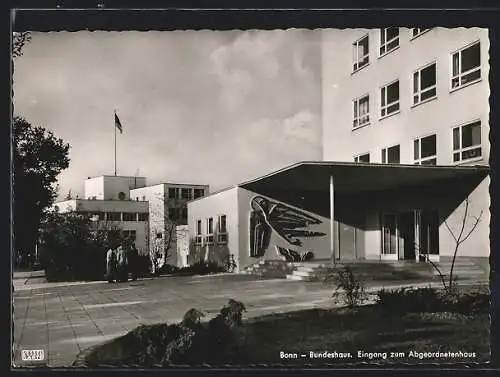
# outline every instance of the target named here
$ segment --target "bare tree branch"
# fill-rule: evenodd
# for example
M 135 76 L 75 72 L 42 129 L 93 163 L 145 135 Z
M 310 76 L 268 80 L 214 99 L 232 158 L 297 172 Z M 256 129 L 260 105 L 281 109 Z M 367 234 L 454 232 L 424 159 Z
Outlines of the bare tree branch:
M 455 241 L 456 243 L 457 241 L 457 239 L 454 233 L 453 232 L 453 231 L 448 224 L 446 220 L 445 219 L 444 223 L 450 234 Z
M 446 288 L 446 283 L 445 276 L 441 271 L 437 265 L 430 259 L 429 254 L 427 251 L 420 252 L 422 251 L 422 249 L 419 244 L 415 242 L 415 245 L 419 253 L 419 254 L 423 254 L 426 259 L 426 261 L 430 263 L 431 265 L 438 273 L 444 288 L 445 290 Z
M 473 217 L 475 221 L 472 227 L 465 237 L 459 241 L 459 244 L 461 244 L 466 241 L 473 232 L 479 223 L 481 219 L 483 212 L 484 211 L 481 211 L 479 216 L 477 216 Z

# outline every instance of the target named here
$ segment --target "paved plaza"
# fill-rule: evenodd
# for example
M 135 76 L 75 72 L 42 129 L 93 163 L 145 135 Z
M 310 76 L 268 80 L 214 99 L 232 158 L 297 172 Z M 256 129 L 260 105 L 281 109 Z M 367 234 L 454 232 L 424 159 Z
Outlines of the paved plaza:
M 21 350 L 43 349 L 45 356 L 44 366 L 61 367 L 70 366 L 80 351 L 124 334 L 141 324 L 150 324 L 164 322 L 170 323 L 179 321 L 187 310 L 194 307 L 208 312 L 213 317 L 227 301 L 230 297 L 245 303 L 248 311 L 245 316 L 250 317 L 279 312 L 284 312 L 316 307 L 331 307 L 335 305 L 332 299 L 332 288 L 321 283 L 310 283 L 280 279 L 263 280 L 249 275 L 223 274 L 222 275 L 179 277 L 162 277 L 131 282 L 110 284 L 105 282 L 79 283 L 37 283 L 29 284 L 21 279 L 14 280 L 14 329 L 13 333 L 14 365 L 18 367 L 26 367 L 35 365 L 21 360 Z M 375 290 L 381 287 L 370 287 Z
M 34 349 L 43 349 L 46 356 L 45 363 L 51 367 L 60 367 L 69 366 L 75 359 L 78 353 L 86 348 L 124 334 L 141 324 L 179 321 L 188 309 L 195 307 L 206 311 L 214 316 L 230 297 L 244 302 L 247 308 L 247 316 L 254 316 L 274 312 L 294 310 L 317 306 L 331 305 L 331 289 L 321 284 L 307 284 L 280 279 L 268 280 L 258 280 L 254 277 L 242 275 L 224 275 L 220 276 L 176 277 L 163 277 L 132 282 L 110 284 L 102 282 L 60 286 L 52 284 L 34 284 L 30 286 L 22 286 L 14 291 L 14 366 L 30 366 L 21 360 L 21 350 Z

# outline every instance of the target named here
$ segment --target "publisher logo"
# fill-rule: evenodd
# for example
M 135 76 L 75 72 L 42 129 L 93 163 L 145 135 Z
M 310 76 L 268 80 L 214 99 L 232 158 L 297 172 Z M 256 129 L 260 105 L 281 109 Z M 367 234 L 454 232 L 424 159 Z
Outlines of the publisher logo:
M 45 359 L 45 354 L 43 349 L 33 349 L 31 350 L 22 350 L 21 353 L 21 357 L 22 361 L 44 361 Z

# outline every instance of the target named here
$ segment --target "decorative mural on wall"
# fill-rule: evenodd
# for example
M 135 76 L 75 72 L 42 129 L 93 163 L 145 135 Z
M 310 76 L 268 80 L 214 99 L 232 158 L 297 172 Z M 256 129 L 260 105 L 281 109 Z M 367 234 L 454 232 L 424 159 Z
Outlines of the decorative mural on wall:
M 313 225 L 320 225 L 322 221 L 304 212 L 275 201 L 259 196 L 257 196 L 251 199 L 251 208 L 249 225 L 250 253 L 252 257 L 258 258 L 263 256 L 270 245 L 271 235 L 273 232 L 293 247 L 300 248 L 303 244 L 301 238 L 318 237 L 326 236 L 326 233 L 308 230 L 307 228 Z M 313 254 L 311 251 L 301 252 L 275 245 L 277 253 L 287 261 L 293 261 L 308 260 L 313 258 Z

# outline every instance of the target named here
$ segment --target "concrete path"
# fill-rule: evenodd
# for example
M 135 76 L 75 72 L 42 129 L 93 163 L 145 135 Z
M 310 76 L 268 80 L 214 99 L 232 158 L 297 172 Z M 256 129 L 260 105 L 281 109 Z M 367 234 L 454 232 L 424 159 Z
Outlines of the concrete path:
M 21 360 L 21 350 L 42 349 L 45 356 L 44 364 L 53 367 L 67 367 L 73 362 L 80 351 L 126 333 L 141 324 L 179 321 L 187 310 L 194 307 L 206 311 L 211 315 L 215 315 L 230 297 L 243 302 L 248 310 L 246 317 L 318 307 L 331 307 L 335 305 L 331 297 L 333 289 L 320 283 L 295 282 L 283 279 L 260 280 L 253 276 L 228 274 L 222 275 L 184 277 L 163 277 L 132 282 L 111 284 L 104 282 L 55 284 L 55 283 L 14 285 L 14 315 L 13 364 L 18 367 L 27 367 L 35 365 Z M 372 286 L 368 291 L 375 291 L 381 288 Z M 394 282 L 385 287 L 395 286 Z

